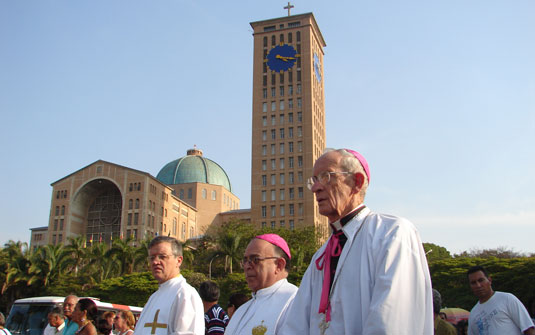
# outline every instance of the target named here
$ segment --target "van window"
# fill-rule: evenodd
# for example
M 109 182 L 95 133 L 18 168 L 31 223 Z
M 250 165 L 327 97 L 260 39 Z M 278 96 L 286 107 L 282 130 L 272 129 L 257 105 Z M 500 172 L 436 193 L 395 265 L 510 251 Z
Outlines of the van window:
M 54 305 L 50 304 L 14 304 L 7 320 L 6 327 L 14 335 L 41 335 L 48 322 L 47 317 L 49 312 L 53 309 Z

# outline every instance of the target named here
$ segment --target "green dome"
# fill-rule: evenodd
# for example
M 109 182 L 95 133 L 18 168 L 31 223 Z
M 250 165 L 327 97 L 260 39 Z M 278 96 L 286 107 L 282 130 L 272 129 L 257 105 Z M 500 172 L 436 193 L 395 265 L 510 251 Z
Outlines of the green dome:
M 186 156 L 182 157 L 167 164 L 159 171 L 156 178 L 163 183 L 169 185 L 197 182 L 224 186 L 227 190 L 232 191 L 229 177 L 220 165 L 209 159 L 202 156 L 202 151 L 197 149 L 189 149 Z

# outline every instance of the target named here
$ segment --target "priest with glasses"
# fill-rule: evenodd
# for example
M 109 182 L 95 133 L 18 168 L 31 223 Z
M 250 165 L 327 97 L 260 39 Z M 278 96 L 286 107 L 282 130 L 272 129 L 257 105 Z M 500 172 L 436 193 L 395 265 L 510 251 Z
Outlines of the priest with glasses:
M 314 164 L 313 175 L 308 181 L 308 188 L 314 193 L 320 213 L 328 218 L 333 233 L 328 240 L 314 255 L 278 334 L 290 335 L 385 334 L 433 334 L 433 313 L 431 281 L 425 254 L 418 232 L 412 223 L 405 219 L 389 215 L 374 213 L 363 204 L 370 179 L 369 165 L 360 153 L 347 149 L 327 149 Z
M 236 310 L 225 331 L 225 335 L 267 335 L 274 334 L 284 317 L 286 311 L 297 290 L 296 286 L 287 281 L 288 272 L 291 256 L 290 250 L 285 240 L 277 234 L 265 234 L 257 236 L 251 240 L 247 247 L 241 264 L 244 270 L 247 283 L 252 292 L 252 298 Z

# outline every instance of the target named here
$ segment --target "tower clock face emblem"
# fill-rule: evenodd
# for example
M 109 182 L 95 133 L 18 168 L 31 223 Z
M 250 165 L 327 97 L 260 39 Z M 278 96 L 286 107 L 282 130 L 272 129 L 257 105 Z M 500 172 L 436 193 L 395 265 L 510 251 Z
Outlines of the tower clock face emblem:
M 321 84 L 322 79 L 321 72 L 321 64 L 318 56 L 315 52 L 314 55 L 314 60 L 313 65 L 315 74 L 317 81 Z
M 267 56 L 266 62 L 269 68 L 273 71 L 278 72 L 282 72 L 287 71 L 294 66 L 297 60 L 300 56 L 295 49 L 291 46 L 286 44 L 282 44 L 275 47 L 271 49 Z

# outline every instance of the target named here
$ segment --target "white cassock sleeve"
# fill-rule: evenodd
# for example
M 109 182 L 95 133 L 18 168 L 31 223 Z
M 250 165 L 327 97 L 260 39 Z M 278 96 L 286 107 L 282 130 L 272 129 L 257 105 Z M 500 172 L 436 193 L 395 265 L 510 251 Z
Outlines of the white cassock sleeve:
M 205 331 L 204 310 L 202 302 L 198 296 L 193 295 L 191 291 L 186 286 L 182 289 L 174 300 L 170 310 L 170 313 L 168 335 L 204 335 Z
M 372 243 L 374 251 L 369 257 L 374 257 L 375 268 L 371 269 L 375 272 L 375 282 L 372 289 L 368 316 L 364 319 L 363 334 L 433 334 L 431 286 L 430 277 L 424 250 L 418 234 L 410 223 L 393 225 L 384 236 L 377 236 L 377 240 Z

